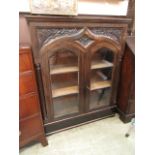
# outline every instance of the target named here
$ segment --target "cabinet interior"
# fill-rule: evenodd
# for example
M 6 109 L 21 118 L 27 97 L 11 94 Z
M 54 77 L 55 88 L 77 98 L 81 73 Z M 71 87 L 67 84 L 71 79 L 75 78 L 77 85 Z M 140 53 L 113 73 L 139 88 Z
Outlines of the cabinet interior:
M 49 66 L 50 70 L 52 97 L 54 112 L 54 118 L 58 118 L 63 116 L 71 114 L 78 113 L 79 109 L 78 103 L 79 97 L 79 58 L 76 54 L 69 50 L 63 49 L 54 53 L 49 59 Z
M 92 55 L 91 63 L 91 67 L 90 86 L 90 93 L 89 108 L 90 110 L 105 106 L 110 105 L 110 101 L 112 82 L 112 75 L 114 64 L 114 53 L 110 50 L 105 48 L 101 48 L 103 49 L 100 49 Z
M 83 76 L 79 74 L 79 56 L 77 55 L 73 52 L 69 50 L 63 49 L 61 49 L 53 54 L 49 59 L 49 63 L 51 82 L 52 97 L 54 112 L 54 118 L 58 118 L 67 115 L 77 113 L 79 112 L 79 87 L 80 89 L 79 82 L 79 76 Z M 106 48 L 101 48 L 93 54 L 90 63 L 90 86 L 88 90 L 90 91 L 90 97 L 89 110 L 95 109 L 100 107 L 109 105 L 110 99 L 111 90 L 112 82 L 112 74 L 114 63 L 113 64 L 114 58 L 114 53 L 110 50 Z

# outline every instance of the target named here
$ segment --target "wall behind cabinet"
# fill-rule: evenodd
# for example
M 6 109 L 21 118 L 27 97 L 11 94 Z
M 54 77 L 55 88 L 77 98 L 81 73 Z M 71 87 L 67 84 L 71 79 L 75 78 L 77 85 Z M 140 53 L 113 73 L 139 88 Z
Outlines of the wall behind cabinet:
M 30 37 L 30 36 L 27 23 L 25 17 L 23 15 L 19 15 L 19 43 L 22 44 L 31 44 Z
M 78 0 L 78 14 L 87 14 L 96 15 L 107 15 L 126 16 L 127 12 L 128 4 L 129 0 Z M 30 0 L 20 0 L 19 3 L 19 11 L 24 12 L 30 13 L 29 1 Z

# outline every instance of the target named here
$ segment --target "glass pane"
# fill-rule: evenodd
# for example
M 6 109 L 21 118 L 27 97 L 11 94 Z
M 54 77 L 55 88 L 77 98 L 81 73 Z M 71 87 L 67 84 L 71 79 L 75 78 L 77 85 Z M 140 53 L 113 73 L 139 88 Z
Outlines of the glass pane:
M 54 55 L 50 57 L 49 62 L 50 71 L 51 79 L 52 96 L 54 112 L 54 118 L 56 118 L 64 116 L 69 116 L 70 114 L 74 114 L 79 112 L 79 75 L 78 60 L 78 56 L 74 53 L 68 50 L 63 49 L 58 51 L 54 54 Z
M 112 82 L 112 74 L 113 68 L 114 62 L 113 64 L 114 58 L 114 54 L 111 50 L 104 48 L 103 48 L 99 50 L 92 56 L 91 67 L 91 71 L 90 88 L 90 101 L 89 108 L 90 110 L 105 106 L 109 105 L 110 103 L 111 90 Z
M 91 83 L 102 81 L 111 80 L 112 74 L 112 68 L 104 68 L 106 69 L 102 69 L 92 70 L 91 73 Z
M 52 75 L 51 79 L 52 81 L 52 85 L 51 83 L 52 89 L 52 91 L 53 97 L 57 97 L 56 93 L 59 94 L 65 95 L 77 93 L 79 92 L 78 87 L 78 72 L 74 72 L 76 73 L 69 73 L 56 75 Z M 62 96 L 60 95 L 58 95 L 60 96 Z
M 89 108 L 91 109 L 95 109 L 100 107 L 107 106 L 110 104 L 110 100 L 111 88 L 106 88 L 104 89 L 100 89 L 92 91 L 91 91 L 90 95 L 91 93 L 90 97 L 91 95 L 90 100 L 90 104 Z
M 50 64 L 50 73 L 51 75 L 65 73 L 73 72 L 77 72 L 78 70 L 78 56 L 76 56 L 73 52 L 66 50 L 61 50 L 57 52 L 51 57 L 50 58 L 49 62 Z
M 66 116 L 72 114 L 78 113 L 79 111 L 79 107 L 78 102 L 79 104 L 79 99 L 78 94 L 72 94 L 74 95 L 70 95 L 56 98 L 53 99 L 54 111 L 54 117 L 57 118 L 62 116 Z
M 112 51 L 106 48 L 103 48 L 99 50 L 93 55 L 92 59 L 93 57 L 92 61 L 92 65 L 96 63 L 107 63 L 105 62 L 109 63 L 107 62 L 112 63 L 113 63 L 114 55 Z

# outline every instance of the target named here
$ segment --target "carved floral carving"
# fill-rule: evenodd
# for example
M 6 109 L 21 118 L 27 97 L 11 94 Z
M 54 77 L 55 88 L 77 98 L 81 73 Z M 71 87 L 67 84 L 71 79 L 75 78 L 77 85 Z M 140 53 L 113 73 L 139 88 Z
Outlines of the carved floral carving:
M 46 44 L 49 40 L 54 39 L 59 37 L 72 35 L 77 33 L 81 30 L 80 29 L 72 28 L 73 29 L 63 28 L 52 28 L 50 29 L 37 29 L 37 32 L 39 44 L 41 47 L 45 42 Z
M 90 31 L 95 34 L 97 35 L 106 37 L 111 39 L 114 40 L 119 43 L 120 42 L 120 38 L 121 36 L 122 30 L 111 28 L 103 28 L 99 27 L 101 28 L 90 28 Z
M 61 37 L 66 36 L 64 37 L 78 34 L 82 29 L 80 28 L 53 28 L 47 29 L 43 28 L 45 29 L 37 29 L 37 33 L 39 45 L 40 47 L 44 44 L 51 40 Z M 93 34 L 98 36 L 105 37 L 109 38 L 119 43 L 120 43 L 121 36 L 122 30 L 120 29 L 106 27 L 106 28 L 99 27 L 95 27 L 93 28 L 85 28 L 88 30 Z M 87 35 L 85 34 L 84 34 L 75 40 L 78 42 L 84 46 L 85 46 L 93 42 L 93 39 Z

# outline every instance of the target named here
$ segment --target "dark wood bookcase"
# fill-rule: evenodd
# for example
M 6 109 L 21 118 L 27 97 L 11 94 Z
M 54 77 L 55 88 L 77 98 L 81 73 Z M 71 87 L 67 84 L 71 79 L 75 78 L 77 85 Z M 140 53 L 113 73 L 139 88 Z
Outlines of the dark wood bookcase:
M 33 57 L 36 68 L 37 79 L 39 90 L 43 117 L 46 134 L 71 127 L 105 117 L 114 115 L 116 107 L 118 83 L 119 79 L 120 66 L 124 49 L 128 25 L 131 21 L 131 19 L 126 17 L 113 17 L 91 16 L 80 15 L 76 17 L 37 15 L 31 15 L 27 14 L 26 17 L 29 27 L 31 37 Z

